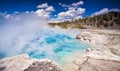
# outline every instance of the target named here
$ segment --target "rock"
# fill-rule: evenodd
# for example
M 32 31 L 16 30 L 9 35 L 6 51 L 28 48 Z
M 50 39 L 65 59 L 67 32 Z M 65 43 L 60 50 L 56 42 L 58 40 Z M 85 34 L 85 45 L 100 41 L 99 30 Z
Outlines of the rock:
M 120 50 L 120 43 L 119 45 L 120 39 L 120 30 L 94 30 L 90 29 L 92 30 L 87 30 L 83 31 L 82 29 L 81 33 L 76 36 L 76 38 L 77 40 L 86 42 L 90 44 L 91 44 L 96 48 L 106 49 L 106 48 L 110 50 L 108 51 L 110 51 L 114 54 L 120 56 L 120 52 L 119 54 Z
M 79 69 L 74 69 L 77 71 L 120 71 L 120 52 L 119 54 L 120 50 L 120 30 L 100 30 L 89 29 L 85 30 L 82 30 L 81 33 L 76 36 L 76 39 L 80 41 L 86 42 L 92 45 L 93 47 L 94 48 L 90 48 L 86 49 L 86 53 L 82 56 L 80 57 L 82 58 L 77 58 L 74 60 L 74 64 L 79 67 L 77 68 Z M 89 40 L 91 41 L 88 41 Z
M 120 71 L 120 61 L 106 60 L 102 59 L 98 59 L 88 58 L 87 61 L 83 62 L 83 64 L 79 65 L 78 71 Z
M 34 59 L 30 58 L 27 54 L 22 54 L 24 55 L 17 55 L 15 56 L 2 59 L 0 59 L 0 71 L 62 71 L 56 62 L 52 61 L 48 59 Z
M 0 65 L 0 71 L 2 71 L 7 67 L 1 67 Z
M 62 71 L 60 68 L 50 61 L 51 62 L 47 61 L 41 61 L 43 62 L 39 61 L 41 62 L 37 61 L 35 62 L 23 71 Z
M 88 32 L 82 32 L 76 36 L 76 39 L 81 40 L 87 42 L 91 42 L 92 38 L 91 40 L 92 36 L 93 38 L 92 34 L 91 34 Z

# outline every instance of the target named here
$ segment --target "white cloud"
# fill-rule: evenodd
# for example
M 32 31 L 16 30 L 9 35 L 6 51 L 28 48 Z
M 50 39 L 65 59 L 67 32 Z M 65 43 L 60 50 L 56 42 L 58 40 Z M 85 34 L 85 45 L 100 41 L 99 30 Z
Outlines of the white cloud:
M 92 14 L 91 16 L 95 16 L 107 13 L 111 11 L 113 11 L 120 12 L 120 9 L 110 9 L 110 10 L 107 8 L 103 8 L 103 9 L 99 11 Z
M 84 4 L 84 2 L 82 1 L 78 1 L 80 2 L 73 3 L 72 6 L 78 6 Z
M 59 5 L 62 5 L 62 3 L 59 3 Z
M 54 6 L 50 6 L 48 7 L 44 10 L 51 12 L 55 11 L 56 10 L 52 7 Z
M 79 9 L 74 10 L 76 9 L 72 9 L 65 11 L 67 12 L 61 12 L 58 14 L 58 18 L 63 19 L 73 19 L 82 14 L 85 12 L 85 9 L 81 8 L 77 8 Z
M 65 7 L 77 7 L 84 4 L 84 2 L 82 1 L 78 1 L 80 2 L 72 3 L 71 5 L 67 5 L 65 4 L 59 3 L 60 6 Z
M 80 15 L 84 13 L 85 12 L 85 8 L 78 8 L 76 11 L 77 14 Z
M 35 15 L 36 13 L 39 17 L 50 18 L 51 13 L 55 11 L 54 7 L 52 6 L 48 6 L 48 4 L 46 3 L 42 4 L 37 6 L 38 10 L 35 11 Z
M 120 12 L 120 9 L 111 9 L 108 11 Z
M 61 12 L 57 15 L 60 17 L 73 17 L 74 15 L 75 10 L 69 10 L 65 12 Z
M 81 18 L 82 20 L 82 16 L 78 16 L 74 18 L 76 19 L 80 19 Z
M 60 6 L 65 7 L 69 7 L 71 5 L 67 5 L 65 4 L 59 3 Z
M 59 13 L 57 19 L 61 21 L 67 20 L 71 20 L 75 19 L 79 17 L 82 18 L 82 16 L 86 9 L 84 8 L 78 7 L 83 4 L 84 4 L 83 1 L 78 1 L 80 2 L 73 3 L 70 5 L 68 5 L 60 3 L 58 4 L 67 9 L 67 11 L 61 12 Z
M 20 12 L 16 11 L 13 13 L 17 13 L 16 14 Z
M 100 15 L 101 14 L 108 13 L 109 9 L 108 11 L 108 8 L 103 8 L 103 9 L 99 11 L 92 14 L 92 16 Z
M 65 7 L 69 7 L 70 5 L 63 4 L 60 6 Z
M 5 15 L 5 17 L 6 19 L 12 17 L 10 16 L 12 15 L 9 14 Z
M 48 7 L 48 4 L 47 3 L 43 3 L 45 4 L 38 5 L 37 8 L 44 8 Z
M 36 14 L 40 17 L 42 17 L 49 18 L 50 16 L 50 12 L 48 12 L 43 9 L 40 9 L 36 11 L 35 14 Z
M 26 13 L 29 13 L 29 11 L 26 11 Z

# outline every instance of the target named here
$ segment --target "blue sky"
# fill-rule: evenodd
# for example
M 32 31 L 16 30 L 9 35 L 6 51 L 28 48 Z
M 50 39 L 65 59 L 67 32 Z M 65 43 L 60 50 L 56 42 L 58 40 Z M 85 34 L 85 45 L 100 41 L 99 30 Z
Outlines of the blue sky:
M 84 11 L 82 13 L 79 13 L 79 17 L 78 17 L 78 14 L 77 15 L 74 15 L 74 17 L 78 17 L 78 18 L 81 17 L 83 18 L 95 13 L 95 12 L 98 12 L 104 9 L 106 10 L 111 10 L 111 9 L 120 9 L 120 0 L 0 0 L 0 12 L 2 12 L 2 13 L 8 13 L 11 14 L 15 12 L 25 12 L 28 11 L 31 12 L 32 11 L 34 12 L 34 11 L 37 11 L 38 9 L 37 6 L 40 5 L 47 3 L 48 6 L 52 6 L 54 8 L 54 11 L 51 12 L 49 12 L 50 14 L 49 15 L 50 15 L 50 17 L 52 17 L 52 18 L 57 18 L 58 16 L 61 16 L 61 14 L 60 14 L 61 12 L 67 12 L 68 11 L 69 12 L 68 10 L 69 10 L 69 7 L 71 7 L 72 6 L 72 4 L 76 4 L 79 3 L 81 1 L 83 2 L 83 4 L 79 4 L 76 9 L 81 8 L 81 9 L 84 9 Z M 68 18 L 68 19 L 73 19 L 73 16 L 68 17 L 68 15 L 67 16 L 64 16 L 65 19 Z M 76 12 L 82 11 L 80 10 L 78 11 L 77 9 Z M 65 7 L 63 5 L 66 5 L 67 7 Z M 62 14 L 63 15 L 65 14 L 66 15 L 66 13 Z M 74 8 L 75 8 L 75 7 Z M 104 12 L 104 11 L 103 11 Z M 42 13 L 41 13 L 42 14 Z M 60 14 L 60 15 L 59 15 Z M 62 18 L 63 18 L 63 17 Z

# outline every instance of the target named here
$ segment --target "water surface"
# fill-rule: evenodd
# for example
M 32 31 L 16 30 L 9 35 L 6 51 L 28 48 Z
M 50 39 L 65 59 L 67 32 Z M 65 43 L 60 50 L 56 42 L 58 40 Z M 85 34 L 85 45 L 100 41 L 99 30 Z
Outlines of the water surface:
M 40 35 L 38 36 L 33 40 L 29 43 L 25 45 L 21 52 L 22 53 L 28 53 L 28 54 L 30 57 L 39 59 L 40 58 L 48 58 L 58 62 L 62 62 L 62 63 L 68 60 L 64 60 L 64 58 L 70 57 L 72 54 L 79 51 L 80 52 L 84 50 L 89 47 L 87 44 L 81 43 L 76 40 L 75 37 L 68 35 L 70 34 L 61 33 L 57 33 L 50 31 L 49 32 L 43 33 L 39 33 Z

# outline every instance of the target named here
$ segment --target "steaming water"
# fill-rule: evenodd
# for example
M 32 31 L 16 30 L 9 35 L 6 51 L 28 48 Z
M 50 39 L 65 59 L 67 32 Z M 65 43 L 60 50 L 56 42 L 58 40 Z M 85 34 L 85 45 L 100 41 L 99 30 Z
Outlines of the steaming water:
M 49 30 L 50 31 L 42 32 L 38 33 L 38 36 L 29 43 L 25 45 L 21 52 L 22 53 L 28 53 L 28 54 L 30 57 L 39 59 L 40 58 L 47 58 L 51 59 L 60 63 L 62 63 L 68 60 L 62 60 L 68 56 L 68 57 L 72 55 L 72 53 L 74 53 L 78 51 L 82 51 L 87 48 L 88 48 L 88 45 L 81 43 L 76 40 L 75 41 L 75 37 L 70 35 L 69 33 L 64 33 L 66 32 L 62 33 L 58 31 L 56 33 L 55 31 Z
M 64 32 L 63 29 L 60 33 L 60 29 L 58 32 L 58 30 L 56 31 L 52 30 L 48 29 L 50 30 L 46 29 L 48 30 L 42 30 L 38 32 L 37 33 L 34 39 L 31 40 L 22 46 L 22 49 L 16 54 L 28 54 L 30 57 L 39 59 L 44 58 L 52 59 L 53 60 L 59 63 L 63 63 L 67 61 L 68 60 L 63 59 L 68 57 L 70 56 L 74 53 L 79 51 L 80 52 L 89 47 L 88 45 L 78 42 L 75 38 L 76 35 L 72 32 L 72 34 L 67 32 Z M 1 58 L 4 54 L 0 53 Z M 5 53 L 9 56 L 10 53 Z M 17 53 L 17 50 L 13 50 L 14 52 L 16 51 Z M 17 43 L 16 46 L 18 46 Z
M 7 56 L 12 56 L 20 54 L 28 54 L 30 57 L 39 59 L 40 58 L 48 58 L 56 61 L 60 63 L 63 62 L 64 62 L 65 59 L 63 58 L 68 58 L 74 53 L 79 51 L 79 52 L 84 50 L 84 49 L 88 48 L 88 45 L 81 43 L 75 40 L 76 34 L 73 30 L 73 32 L 67 31 L 69 30 L 64 30 L 57 27 L 53 29 L 50 29 L 47 25 L 48 20 L 47 20 L 43 18 L 43 19 L 31 13 L 29 14 L 24 13 L 20 14 L 12 15 L 12 17 L 1 21 L 4 21 L 0 27 L 0 58 L 9 57 Z

